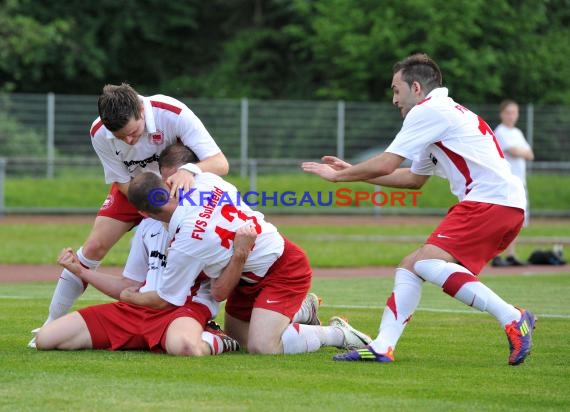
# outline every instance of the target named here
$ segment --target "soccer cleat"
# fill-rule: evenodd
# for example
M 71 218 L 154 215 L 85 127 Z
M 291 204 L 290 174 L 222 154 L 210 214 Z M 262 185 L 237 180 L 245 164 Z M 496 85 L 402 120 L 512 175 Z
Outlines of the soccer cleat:
M 301 316 L 299 316 L 299 319 L 295 319 L 295 322 L 308 325 L 321 325 L 321 321 L 318 317 L 318 308 L 322 303 L 322 299 L 318 297 L 315 293 L 308 293 L 305 298 L 301 306 L 300 310 Z
M 211 333 L 216 336 L 220 339 L 223 346 L 221 352 L 216 352 L 218 353 L 235 352 L 240 350 L 240 346 L 239 342 L 235 339 L 226 334 L 222 329 L 219 324 L 212 320 L 208 322 L 204 330 Z
M 521 313 L 521 318 L 518 322 L 514 321 L 505 327 L 505 330 L 509 344 L 510 354 L 508 361 L 508 364 L 514 366 L 523 363 L 528 355 L 530 354 L 532 346 L 532 336 L 537 318 L 529 311 L 523 309 L 517 308 Z
M 357 330 L 351 326 L 349 324 L 346 320 L 340 317 L 336 316 L 329 319 L 329 325 L 340 329 L 344 335 L 343 344 L 340 348 L 351 350 L 356 349 L 363 348 L 373 340 L 367 335 Z
M 346 353 L 335 355 L 332 360 L 339 361 L 371 361 L 383 363 L 389 363 L 394 361 L 393 349 L 392 351 L 391 347 L 388 352 L 383 354 L 376 353 L 369 345 L 361 349 L 354 350 Z
M 36 338 L 38 331 L 39 333 L 40 328 L 36 328 L 31 331 L 31 332 L 33 336 L 32 338 L 27 345 L 28 348 L 36 349 Z

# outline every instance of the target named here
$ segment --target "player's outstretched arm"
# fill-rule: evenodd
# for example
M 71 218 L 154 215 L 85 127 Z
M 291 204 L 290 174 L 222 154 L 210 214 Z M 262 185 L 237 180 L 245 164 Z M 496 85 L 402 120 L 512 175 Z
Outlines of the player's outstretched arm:
M 225 300 L 238 283 L 244 268 L 245 263 L 253 247 L 258 234 L 253 226 L 247 224 L 236 231 L 236 235 L 233 241 L 233 253 L 232 257 L 220 276 L 216 279 L 212 279 L 212 296 L 219 302 Z
M 419 189 L 426 183 L 430 176 L 426 175 L 419 175 L 411 172 L 411 168 L 402 168 L 400 169 L 396 169 L 392 174 L 368 180 L 367 182 L 373 184 L 388 187 L 414 189 Z
M 141 287 L 142 283 L 127 278 L 114 275 L 91 270 L 82 266 L 75 252 L 70 248 L 64 248 L 58 258 L 58 264 L 65 268 L 103 293 L 115 299 L 119 299 L 121 291 L 128 287 Z
M 367 181 L 382 176 L 388 175 L 398 168 L 405 158 L 389 152 L 385 152 L 381 154 L 356 165 L 347 166 L 346 162 L 335 162 L 331 156 L 323 158 L 323 163 L 311 162 L 306 162 L 302 163 L 302 169 L 306 172 L 316 174 L 326 180 L 333 182 Z

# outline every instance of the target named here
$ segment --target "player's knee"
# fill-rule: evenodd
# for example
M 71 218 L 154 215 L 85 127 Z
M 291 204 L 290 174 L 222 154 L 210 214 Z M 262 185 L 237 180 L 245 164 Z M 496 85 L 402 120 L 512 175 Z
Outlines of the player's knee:
M 187 336 L 182 335 L 177 337 L 173 343 L 167 348 L 167 352 L 172 355 L 179 356 L 201 356 L 205 355 L 203 348 L 203 341 L 197 341 Z
M 109 250 L 110 246 L 105 242 L 104 242 L 98 238 L 94 237 L 90 237 L 85 243 L 82 248 L 82 252 L 85 257 L 89 259 L 96 260 L 102 260 Z
M 36 336 L 36 348 L 39 350 L 51 350 L 56 349 L 56 345 L 57 343 L 54 338 L 49 332 L 44 330 L 40 330 Z
M 402 259 L 398 266 L 398 267 L 403 268 L 411 272 L 414 272 L 414 266 L 416 262 L 416 261 L 415 253 L 407 256 Z
M 262 339 L 255 338 L 253 339 L 250 338 L 247 345 L 247 349 L 250 354 L 276 354 L 283 353 L 282 346 L 280 343 L 280 340 Z

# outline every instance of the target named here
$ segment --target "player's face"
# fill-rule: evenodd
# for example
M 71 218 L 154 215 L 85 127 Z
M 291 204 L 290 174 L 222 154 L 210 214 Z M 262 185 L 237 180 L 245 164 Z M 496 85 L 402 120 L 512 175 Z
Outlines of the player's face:
M 509 127 L 514 127 L 518 120 L 519 114 L 519 110 L 518 105 L 514 104 L 508 104 L 503 110 L 500 114 L 501 120 L 503 124 Z
M 144 116 L 137 120 L 133 116 L 129 121 L 123 128 L 113 133 L 116 138 L 130 145 L 134 145 L 137 143 L 144 132 L 145 128 L 145 122 Z
M 405 118 L 410 110 L 424 97 L 418 93 L 419 89 L 418 90 L 419 85 L 414 82 L 411 88 L 402 78 L 402 72 L 400 71 L 395 73 L 392 80 L 393 97 L 392 102 L 400 111 L 403 118 Z

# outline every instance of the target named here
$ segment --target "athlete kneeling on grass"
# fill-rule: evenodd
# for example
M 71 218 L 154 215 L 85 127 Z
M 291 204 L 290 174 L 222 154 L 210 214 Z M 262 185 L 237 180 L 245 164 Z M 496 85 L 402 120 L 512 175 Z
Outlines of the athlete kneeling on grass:
M 224 326 L 227 333 L 238 340 L 250 353 L 269 354 L 290 354 L 316 351 L 322 346 L 353 348 L 362 347 L 370 341 L 369 337 L 353 328 L 340 317 L 333 317 L 328 326 L 306 325 L 291 322 L 306 296 L 310 287 L 312 271 L 305 253 L 296 245 L 282 237 L 275 226 L 264 220 L 263 214 L 252 210 L 237 199 L 238 192 L 235 187 L 215 174 L 196 172 L 194 191 L 180 203 L 172 197 L 163 205 L 152 204 L 149 195 L 158 189 L 169 190 L 168 186 L 157 176 L 151 173 L 143 173 L 131 182 L 128 195 L 130 200 L 143 214 L 169 223 L 169 231 L 173 239 L 169 248 L 164 280 L 155 291 L 130 292 L 122 297 L 130 303 L 157 308 L 166 308 L 183 305 L 185 300 L 183 293 L 202 274 L 212 279 L 212 295 L 219 301 L 227 300 Z M 159 166 L 164 178 L 188 161 L 183 156 L 189 151 L 182 145 L 173 145 L 161 153 Z M 237 255 L 232 249 L 235 234 L 239 229 L 257 237 L 250 253 Z M 233 264 L 243 265 L 243 271 L 230 270 Z

